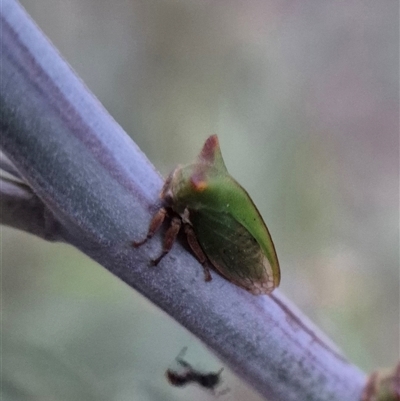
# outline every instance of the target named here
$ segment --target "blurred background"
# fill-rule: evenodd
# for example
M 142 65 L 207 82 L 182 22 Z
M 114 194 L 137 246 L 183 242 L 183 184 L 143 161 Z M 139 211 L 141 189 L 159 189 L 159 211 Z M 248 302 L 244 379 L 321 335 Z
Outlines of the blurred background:
M 224 1 L 164 0 L 22 0 L 23 6 L 100 101 L 136 142 L 164 176 L 179 163 L 192 162 L 208 135 L 218 133 L 225 162 L 232 175 L 249 191 L 272 233 L 282 268 L 281 290 L 333 339 L 351 361 L 366 371 L 393 365 L 399 357 L 399 15 L 397 1 L 329 1 L 307 0 L 299 2 L 275 0 Z M 223 365 L 183 328 L 96 263 L 69 246 L 49 243 L 3 226 L 1 233 L 2 257 L 2 288 L 3 400 L 115 400 L 122 401 L 215 400 L 216 396 L 192 385 L 184 389 L 170 387 L 163 375 L 183 346 L 188 346 L 187 360 L 199 369 L 216 371 Z M 220 389 L 231 388 L 220 400 L 259 401 L 260 397 L 225 369 Z

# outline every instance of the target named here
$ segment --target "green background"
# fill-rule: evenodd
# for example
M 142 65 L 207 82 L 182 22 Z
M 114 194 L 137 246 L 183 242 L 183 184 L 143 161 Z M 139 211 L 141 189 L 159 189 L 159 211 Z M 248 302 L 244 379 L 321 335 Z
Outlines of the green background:
M 356 365 L 369 372 L 379 366 L 392 366 L 399 357 L 399 172 L 398 3 L 391 1 L 248 1 L 24 0 L 22 4 L 90 89 L 130 135 L 164 176 L 178 164 L 192 161 L 209 135 L 217 132 L 226 164 L 232 175 L 248 190 L 268 225 L 275 243 L 282 268 L 281 291 L 320 326 Z M 183 346 L 188 346 L 187 358 L 195 367 L 217 371 L 222 365 L 192 335 L 119 280 L 69 245 L 47 243 L 27 234 L 5 227 L 1 229 L 2 261 L 2 366 L 4 400 L 116 400 L 120 401 L 191 400 L 212 400 L 216 397 L 194 386 L 183 389 L 170 387 L 163 375 Z M 225 369 L 221 389 L 228 387 L 232 390 L 220 399 L 256 401 L 261 398 Z

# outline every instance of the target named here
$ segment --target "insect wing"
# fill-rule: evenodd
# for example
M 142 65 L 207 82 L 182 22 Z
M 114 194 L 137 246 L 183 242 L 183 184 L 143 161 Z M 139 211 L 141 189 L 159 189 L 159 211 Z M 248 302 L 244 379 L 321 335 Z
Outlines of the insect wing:
M 230 281 L 254 293 L 268 293 L 272 291 L 273 287 L 273 281 L 272 272 L 267 271 L 265 265 L 265 256 L 257 241 L 246 228 L 227 212 L 215 212 L 203 209 L 201 210 L 190 211 L 190 218 L 197 238 L 203 250 L 212 264 L 218 272 Z

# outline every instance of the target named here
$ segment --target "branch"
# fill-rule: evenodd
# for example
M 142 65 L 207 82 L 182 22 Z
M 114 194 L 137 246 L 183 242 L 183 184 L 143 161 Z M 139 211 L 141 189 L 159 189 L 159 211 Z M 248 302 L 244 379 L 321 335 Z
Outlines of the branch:
M 25 231 L 38 236 L 46 240 L 53 241 L 63 241 L 63 237 L 59 234 L 60 225 L 54 218 L 52 214 L 38 197 L 34 195 L 30 188 L 25 185 L 0 176 L 0 223 L 18 229 Z
M 202 340 L 240 376 L 271 401 L 359 401 L 366 378 L 360 370 L 345 360 L 310 322 L 276 290 L 273 297 L 252 295 L 233 285 L 215 274 L 211 283 L 204 283 L 200 264 L 181 246 L 177 244 L 157 268 L 148 268 L 150 257 L 159 253 L 161 246 L 160 235 L 138 250 L 131 247 L 131 241 L 144 236 L 163 181 L 143 154 L 87 90 L 16 2 L 12 0 L 3 0 L 1 12 L 2 31 L 1 44 L 1 112 L 2 148 L 23 179 L 57 224 L 56 236 L 74 245 L 157 305 Z
M 0 151 L 0 170 L 3 170 L 17 180 L 21 178 L 20 175 L 13 164 L 12 163 L 3 152 Z

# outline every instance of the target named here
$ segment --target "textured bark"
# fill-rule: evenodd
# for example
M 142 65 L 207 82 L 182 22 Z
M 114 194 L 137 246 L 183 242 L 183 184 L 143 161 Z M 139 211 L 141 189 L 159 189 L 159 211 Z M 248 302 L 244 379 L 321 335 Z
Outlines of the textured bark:
M 1 111 L 2 149 L 13 164 L 26 185 L 4 181 L 3 194 L 9 196 L 8 202 L 33 202 L 35 206 L 22 217 L 17 217 L 18 204 L 13 216 L 8 208 L 1 221 L 12 225 L 13 221 L 27 222 L 25 227 L 19 223 L 13 225 L 31 232 L 33 223 L 43 228 L 43 237 L 62 240 L 74 245 L 152 301 L 203 341 L 240 376 L 271 401 L 354 401 L 360 399 L 365 376 L 359 369 L 344 359 L 329 341 L 277 290 L 272 296 L 254 296 L 213 274 L 213 281 L 205 284 L 201 265 L 178 243 L 157 268 L 149 268 L 148 263 L 161 249 L 160 235 L 142 247 L 135 250 L 131 245 L 132 240 L 139 240 L 145 235 L 163 181 L 144 155 L 87 90 L 17 3 L 12 0 L 3 0 L 1 11 Z

